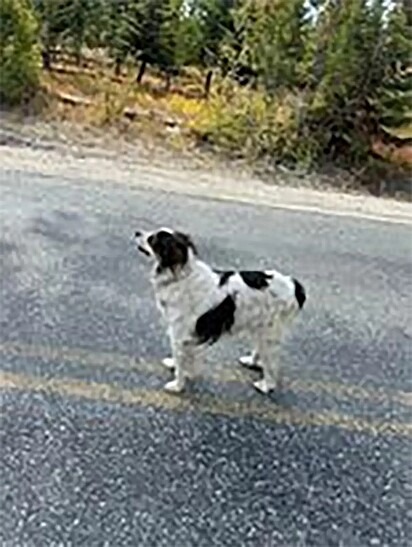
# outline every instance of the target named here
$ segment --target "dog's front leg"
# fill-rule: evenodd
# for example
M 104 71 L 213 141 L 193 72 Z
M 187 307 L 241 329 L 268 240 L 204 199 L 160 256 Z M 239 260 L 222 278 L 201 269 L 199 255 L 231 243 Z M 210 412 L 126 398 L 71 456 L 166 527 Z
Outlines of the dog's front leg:
M 183 391 L 185 387 L 187 379 L 191 376 L 193 364 L 193 351 L 190 343 L 186 342 L 177 342 L 172 339 L 172 355 L 171 362 L 173 366 L 175 376 L 173 380 L 167 383 L 164 387 L 166 391 L 174 393 L 179 393 Z
M 167 331 L 170 341 L 172 352 L 172 356 L 163 358 L 162 363 L 167 369 L 172 370 L 176 368 L 175 361 L 173 354 L 177 352 L 175 340 L 175 335 L 174 337 L 173 331 L 171 327 L 169 327 Z
M 166 357 L 162 359 L 162 363 L 166 368 L 171 369 L 175 369 L 175 364 L 173 356 L 169 357 Z M 174 338 L 173 333 L 171 328 L 169 326 L 168 330 L 168 334 L 170 341 L 173 352 L 174 341 Z

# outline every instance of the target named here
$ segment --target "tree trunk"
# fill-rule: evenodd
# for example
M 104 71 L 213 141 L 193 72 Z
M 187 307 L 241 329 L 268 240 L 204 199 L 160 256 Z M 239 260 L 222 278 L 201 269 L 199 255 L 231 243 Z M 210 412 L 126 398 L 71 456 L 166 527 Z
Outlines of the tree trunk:
M 41 51 L 42 59 L 43 69 L 48 70 L 48 71 L 51 70 L 51 53 L 49 48 L 47 47 Z
M 209 70 L 207 73 L 204 86 L 204 95 L 206 99 L 209 97 L 211 86 L 213 75 L 213 70 Z
M 138 73 L 136 78 L 136 82 L 137 84 L 141 84 L 146 68 L 147 63 L 146 60 L 142 60 L 141 64 L 140 65 Z
M 168 71 L 166 71 L 165 76 L 165 91 L 167 94 L 170 90 L 171 86 L 171 73 Z
M 116 77 L 120 76 L 121 74 L 121 66 L 122 64 L 120 59 L 116 59 L 115 62 L 115 66 L 114 73 Z

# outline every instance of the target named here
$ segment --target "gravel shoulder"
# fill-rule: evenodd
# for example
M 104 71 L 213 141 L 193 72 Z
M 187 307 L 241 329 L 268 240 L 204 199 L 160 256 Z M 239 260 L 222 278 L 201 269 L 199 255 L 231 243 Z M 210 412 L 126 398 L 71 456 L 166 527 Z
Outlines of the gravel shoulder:
M 251 174 L 249 169 L 239 165 L 224 165 L 195 152 L 182 153 L 147 143 L 128 143 L 123 139 L 114 140 L 112 135 L 103 135 L 92 132 L 85 134 L 50 124 L 17 125 L 3 124 L 0 130 L 0 169 L 4 171 L 15 170 L 58 177 L 62 180 L 102 182 L 109 181 L 133 187 L 150 188 L 188 195 L 260 205 L 284 209 L 363 218 L 372 220 L 408 224 L 412 224 L 412 203 L 360 194 L 313 188 L 313 180 L 309 183 L 305 178 L 287 173 L 280 173 L 276 184 L 269 184 Z

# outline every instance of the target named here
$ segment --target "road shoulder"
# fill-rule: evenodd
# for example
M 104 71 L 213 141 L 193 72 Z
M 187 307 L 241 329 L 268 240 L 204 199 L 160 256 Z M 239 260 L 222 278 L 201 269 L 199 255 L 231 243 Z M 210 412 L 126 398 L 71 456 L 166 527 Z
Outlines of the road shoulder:
M 0 171 L 21 171 L 59 177 L 62 182 L 69 180 L 80 183 L 116 183 L 131 187 L 149 188 L 192 196 L 222 200 L 232 200 L 238 202 L 284 209 L 340 216 L 358 217 L 371 220 L 395 223 L 412 224 L 412 203 L 358 194 L 343 193 L 329 190 L 318 190 L 305 187 L 301 188 L 266 184 L 243 169 L 235 170 L 214 165 L 198 165 L 194 162 L 182 161 L 167 154 L 159 155 L 156 150 L 141 149 L 134 147 L 112 150 L 101 148 L 59 144 L 53 147 L 42 142 L 26 144 L 24 140 L 10 144 L 3 140 L 0 144 Z

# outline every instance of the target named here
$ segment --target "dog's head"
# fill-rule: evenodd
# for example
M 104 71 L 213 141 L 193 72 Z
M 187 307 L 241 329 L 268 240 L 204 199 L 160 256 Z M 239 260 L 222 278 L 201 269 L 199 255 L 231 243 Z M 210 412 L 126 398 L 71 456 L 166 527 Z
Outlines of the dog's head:
M 174 271 L 185 266 L 190 257 L 190 253 L 197 254 L 196 248 L 190 237 L 186 234 L 166 228 L 159 229 L 161 230 L 150 232 L 143 232 L 137 231 L 135 234 L 138 250 L 147 256 L 152 258 L 158 262 L 159 271 L 169 269 Z

